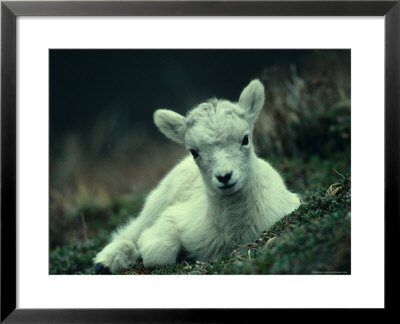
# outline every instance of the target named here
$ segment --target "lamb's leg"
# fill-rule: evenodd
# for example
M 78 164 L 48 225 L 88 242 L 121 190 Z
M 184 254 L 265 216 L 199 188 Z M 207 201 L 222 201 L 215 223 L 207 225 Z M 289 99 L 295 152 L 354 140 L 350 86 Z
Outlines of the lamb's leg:
M 153 268 L 157 266 L 162 266 L 176 263 L 177 256 L 181 248 L 181 245 L 179 240 L 176 226 L 174 221 L 162 215 L 153 226 L 145 230 L 139 238 L 138 242 L 138 246 L 142 255 L 143 263 L 146 268 Z
M 96 274 L 105 274 L 114 273 L 123 268 L 125 268 L 137 260 L 139 256 L 139 253 L 133 241 L 129 240 L 117 239 L 108 244 L 100 253 L 98 253 L 94 260 L 95 265 L 94 270 Z
M 193 163 L 192 159 L 189 157 L 183 161 L 161 181 L 157 188 L 152 191 L 148 197 L 142 211 L 139 216 L 116 233 L 113 237 L 112 242 L 108 245 L 98 254 L 94 260 L 95 264 L 95 273 L 106 273 L 107 271 L 116 272 L 121 268 L 126 267 L 137 260 L 140 254 L 136 246 L 138 239 L 146 229 L 151 227 L 159 218 L 162 213 L 167 210 L 171 203 L 175 201 L 177 197 L 181 197 L 181 188 L 176 183 L 176 176 L 182 174 L 187 175 L 191 165 L 187 166 L 188 162 Z M 182 180 L 181 183 L 187 183 Z
M 96 274 L 116 273 L 122 268 L 124 268 L 135 262 L 139 258 L 140 254 L 136 246 L 136 242 L 143 231 L 154 223 L 160 214 L 163 209 L 164 211 L 169 201 L 165 198 L 167 189 L 164 185 L 154 190 L 147 199 L 142 211 L 138 217 L 116 232 L 113 236 L 112 241 L 94 258 L 94 270 Z

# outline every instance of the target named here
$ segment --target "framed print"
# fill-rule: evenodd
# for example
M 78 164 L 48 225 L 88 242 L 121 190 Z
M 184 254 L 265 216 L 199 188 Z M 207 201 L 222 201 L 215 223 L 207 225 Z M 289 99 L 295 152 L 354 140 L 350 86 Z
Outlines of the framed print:
M 225 321 L 239 309 L 298 308 L 391 308 L 396 279 L 390 257 L 398 230 L 399 132 L 399 1 L 128 1 L 121 2 L 95 1 L 3 1 L 1 5 L 1 187 L 1 320 L 7 323 L 38 321 L 60 322 L 197 321 Z

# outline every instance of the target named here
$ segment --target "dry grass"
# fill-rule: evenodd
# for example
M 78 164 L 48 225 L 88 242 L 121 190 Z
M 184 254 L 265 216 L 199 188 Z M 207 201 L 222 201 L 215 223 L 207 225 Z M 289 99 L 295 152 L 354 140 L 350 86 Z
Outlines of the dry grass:
M 159 180 L 186 154 L 183 148 L 166 141 L 155 141 L 147 134 L 133 131 L 118 139 L 114 146 L 108 149 L 106 154 L 101 154 L 102 147 L 95 141 L 90 140 L 90 151 L 84 137 L 76 134 L 66 137 L 62 145 L 63 149 L 61 154 L 51 158 L 50 185 L 50 239 L 52 247 L 68 243 L 81 241 L 98 234 L 99 227 L 98 223 L 102 222 L 106 225 L 111 223 L 115 225 L 122 221 L 126 221 L 129 215 L 134 215 L 136 208 L 131 211 L 127 210 L 122 213 L 124 217 L 111 221 L 116 216 L 108 214 L 116 212 L 116 205 L 126 205 L 127 209 L 136 203 L 132 197 L 139 197 L 137 201 L 143 201 L 143 196 L 156 185 Z

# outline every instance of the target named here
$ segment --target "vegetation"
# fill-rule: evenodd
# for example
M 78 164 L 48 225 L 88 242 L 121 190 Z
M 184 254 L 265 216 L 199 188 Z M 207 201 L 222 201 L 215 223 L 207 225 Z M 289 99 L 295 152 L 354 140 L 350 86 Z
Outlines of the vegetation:
M 301 274 L 324 273 L 350 273 L 350 215 L 351 195 L 350 176 L 335 175 L 341 180 L 328 188 L 321 189 L 306 197 L 299 209 L 276 223 L 273 227 L 266 231 L 255 241 L 243 246 L 238 246 L 228 258 L 220 258 L 208 263 L 196 261 L 183 261 L 175 265 L 162 267 L 151 271 L 144 268 L 141 262 L 122 272 L 126 274 L 251 274 L 282 273 Z M 93 274 L 92 260 L 95 255 L 107 242 L 109 234 L 103 231 L 94 238 L 69 245 L 58 247 L 50 252 L 50 274 Z M 118 214 L 113 219 L 123 219 L 124 215 Z M 120 199 L 120 203 L 127 202 Z M 119 206 L 122 211 L 124 206 Z

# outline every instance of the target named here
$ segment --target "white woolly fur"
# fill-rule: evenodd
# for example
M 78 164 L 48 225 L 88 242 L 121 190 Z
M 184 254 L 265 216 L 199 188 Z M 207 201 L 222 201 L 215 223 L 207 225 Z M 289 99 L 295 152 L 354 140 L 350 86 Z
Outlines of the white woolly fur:
M 112 272 L 116 272 L 142 258 L 145 267 L 152 267 L 175 263 L 179 252 L 183 249 L 187 252 L 188 256 L 201 261 L 207 261 L 220 256 L 227 256 L 239 245 L 254 241 L 261 232 L 295 209 L 301 204 L 297 195 L 288 191 L 279 173 L 266 162 L 256 156 L 252 142 L 253 127 L 264 104 L 264 88 L 259 80 L 253 80 L 243 91 L 237 103 L 224 100 L 212 99 L 196 107 L 188 113 L 186 117 L 172 111 L 163 109 L 157 110 L 154 115 L 154 121 L 162 133 L 175 142 L 184 144 L 194 156 L 187 156 L 169 172 L 149 195 L 139 216 L 115 233 L 112 240 L 94 259 L 95 264 L 100 264 Z

